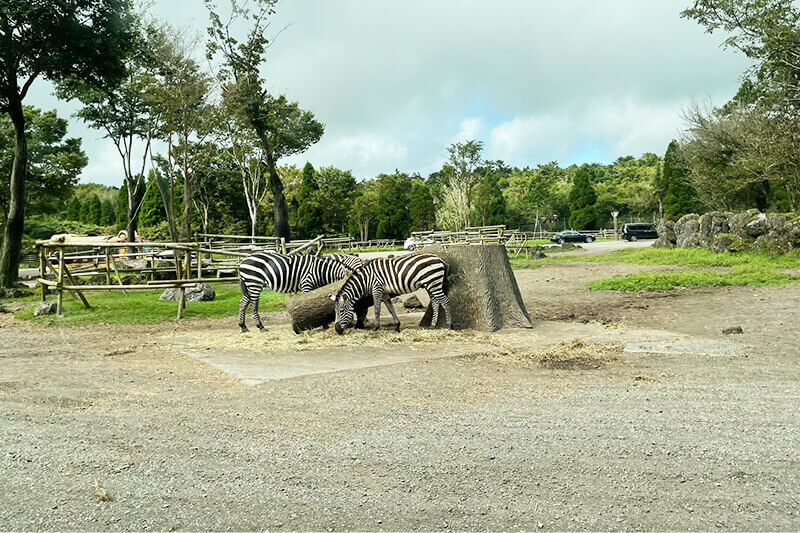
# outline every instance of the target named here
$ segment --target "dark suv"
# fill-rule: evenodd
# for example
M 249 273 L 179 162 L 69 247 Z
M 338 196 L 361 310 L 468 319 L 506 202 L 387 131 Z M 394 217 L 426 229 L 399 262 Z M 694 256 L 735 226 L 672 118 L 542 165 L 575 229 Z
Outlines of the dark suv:
M 635 241 L 641 239 L 654 239 L 658 238 L 656 228 L 653 224 L 647 223 L 629 223 L 623 225 L 622 234 L 623 239 L 630 241 Z
M 550 240 L 555 243 L 562 244 L 566 242 L 585 242 L 587 243 L 592 242 L 596 239 L 593 235 L 582 233 L 572 230 L 558 232 L 552 236 Z

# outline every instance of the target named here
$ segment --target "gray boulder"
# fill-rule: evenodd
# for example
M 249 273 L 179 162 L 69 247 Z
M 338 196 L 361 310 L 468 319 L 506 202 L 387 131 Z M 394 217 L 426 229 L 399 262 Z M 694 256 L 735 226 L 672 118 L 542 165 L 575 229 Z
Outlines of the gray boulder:
M 722 233 L 715 236 L 713 241 L 709 247 L 712 251 L 717 252 L 733 251 L 731 249 L 735 242 L 736 243 L 739 238 L 734 235 L 730 233 Z
M 730 231 L 738 236 L 745 238 L 751 237 L 745 232 L 745 226 L 761 213 L 756 209 L 751 209 L 744 212 L 736 213 L 729 215 L 728 219 Z
M 203 301 L 210 301 L 214 300 L 216 295 L 213 287 L 207 283 L 200 283 L 196 285 L 185 289 L 186 301 L 192 302 Z M 160 300 L 168 300 L 177 301 L 179 298 L 179 289 L 175 288 L 171 288 L 165 290 L 160 297 Z
M 43 302 L 36 307 L 34 311 L 34 316 L 42 316 L 55 314 L 57 309 L 57 302 Z
M 717 211 L 702 214 L 698 220 L 699 230 L 698 228 L 699 239 L 702 246 L 709 246 L 713 244 L 716 236 L 720 234 L 729 232 L 729 224 L 727 215 Z
M 767 223 L 767 218 L 764 213 L 760 213 L 753 216 L 744 226 L 743 230 L 746 235 L 752 238 L 756 238 L 765 234 L 768 232 Z
M 659 248 L 674 248 L 676 245 L 677 239 L 675 231 L 675 223 L 672 221 L 666 221 L 663 219 L 658 222 L 657 229 L 658 237 L 652 247 Z
M 793 249 L 792 243 L 780 233 L 773 232 L 759 236 L 752 245 L 752 249 L 757 252 L 772 256 L 777 256 L 785 254 L 789 252 Z
M 677 246 L 682 248 L 698 246 L 700 242 L 698 234 L 699 228 L 699 217 L 697 214 L 691 213 L 683 216 L 675 223 L 676 243 Z

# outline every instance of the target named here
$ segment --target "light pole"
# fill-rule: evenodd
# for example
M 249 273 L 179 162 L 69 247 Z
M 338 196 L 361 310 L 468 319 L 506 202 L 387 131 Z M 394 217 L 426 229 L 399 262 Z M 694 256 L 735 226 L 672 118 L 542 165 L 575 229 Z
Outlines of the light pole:
M 612 211 L 611 214 L 613 219 L 614 231 L 614 236 L 615 240 L 619 240 L 618 233 L 618 225 L 617 218 L 619 214 L 619 211 Z

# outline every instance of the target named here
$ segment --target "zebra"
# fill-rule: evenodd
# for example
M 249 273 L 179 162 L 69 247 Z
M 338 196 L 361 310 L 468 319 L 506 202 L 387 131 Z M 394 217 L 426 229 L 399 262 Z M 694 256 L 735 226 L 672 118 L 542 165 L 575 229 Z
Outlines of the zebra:
M 322 256 L 324 258 L 339 262 L 343 264 L 352 270 L 354 270 L 363 265 L 363 261 L 356 255 L 341 253 L 337 253 L 333 254 L 327 254 Z
M 243 260 L 239 267 L 240 284 L 243 295 L 240 302 L 239 323 L 242 332 L 247 332 L 245 317 L 248 305 L 252 305 L 252 313 L 259 330 L 264 330 L 258 311 L 259 297 L 265 287 L 277 292 L 290 293 L 299 291 L 308 292 L 314 289 L 345 278 L 354 270 L 342 261 L 309 255 L 286 255 L 271 251 L 262 251 L 250 255 Z M 360 267 L 361 260 L 355 257 L 355 259 Z M 353 256 L 348 256 L 354 265 Z
M 335 331 L 340 334 L 353 323 L 355 303 L 363 296 L 372 295 L 375 315 L 376 330 L 380 328 L 380 319 L 381 303 L 385 303 L 393 318 L 396 331 L 400 331 L 400 323 L 391 300 L 391 296 L 409 293 L 424 287 L 429 294 L 433 311 L 431 327 L 436 327 L 440 305 L 444 310 L 448 328 L 452 328 L 452 318 L 447 295 L 447 264 L 440 258 L 432 254 L 417 253 L 394 258 L 378 258 L 353 271 L 336 295 L 331 295 L 331 299 L 335 302 Z

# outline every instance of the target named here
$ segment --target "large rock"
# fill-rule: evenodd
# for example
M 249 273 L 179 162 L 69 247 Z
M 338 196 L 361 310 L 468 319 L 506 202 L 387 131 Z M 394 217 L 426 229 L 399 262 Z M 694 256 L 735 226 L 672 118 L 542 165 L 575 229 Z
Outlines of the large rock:
M 748 222 L 744 226 L 743 230 L 745 235 L 754 238 L 760 237 L 768 232 L 767 223 L 767 216 L 763 213 L 759 213 L 756 215 L 752 216 Z
M 727 215 L 717 211 L 702 214 L 698 221 L 699 228 L 698 233 L 700 245 L 708 247 L 713 244 L 717 235 L 729 232 L 729 224 Z
M 677 246 L 682 248 L 699 246 L 700 242 L 698 234 L 699 228 L 699 215 L 692 213 L 683 216 L 675 223 L 676 243 Z
M 188 287 L 185 290 L 185 297 L 187 302 L 207 301 L 211 301 L 215 299 L 215 290 L 209 283 L 198 283 L 197 285 Z M 160 300 L 168 300 L 177 301 L 179 298 L 179 289 L 175 288 L 171 288 L 165 290 L 160 297 Z
M 36 307 L 34 311 L 34 316 L 42 316 L 55 314 L 57 310 L 57 302 L 43 302 Z
M 404 299 L 403 303 L 403 307 L 409 309 L 421 309 L 425 307 L 419 299 L 415 294 L 411 294 Z
M 677 239 L 675 231 L 675 223 L 672 221 L 666 221 L 662 218 L 657 225 L 657 231 L 658 237 L 652 247 L 659 248 L 675 248 Z
M 730 233 L 722 233 L 715 236 L 713 241 L 709 247 L 712 251 L 716 252 L 720 252 L 731 251 L 731 246 L 740 239 L 734 235 Z
M 793 249 L 792 243 L 780 233 L 770 232 L 770 233 L 759 236 L 755 241 L 752 246 L 753 251 L 772 256 L 777 256 L 785 254 L 789 252 Z
M 729 215 L 728 219 L 730 232 L 742 238 L 749 238 L 752 237 L 745 232 L 745 226 L 761 213 L 756 209 L 751 209 L 746 211 Z

